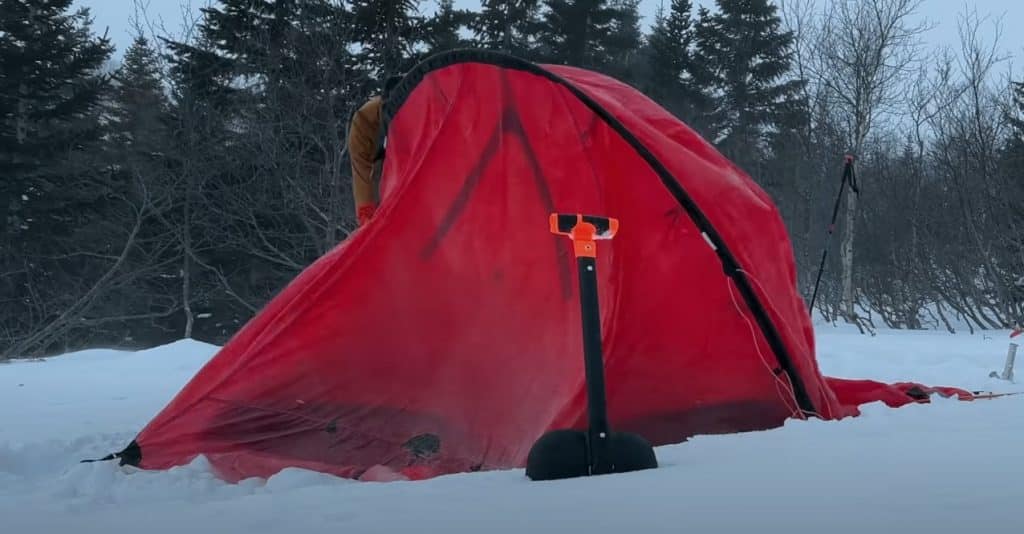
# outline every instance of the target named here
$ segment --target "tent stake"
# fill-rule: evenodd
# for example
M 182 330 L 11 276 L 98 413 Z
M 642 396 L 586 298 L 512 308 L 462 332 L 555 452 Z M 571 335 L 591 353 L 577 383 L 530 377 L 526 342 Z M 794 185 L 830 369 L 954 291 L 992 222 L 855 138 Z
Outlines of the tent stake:
M 1002 377 L 1005 380 L 1013 382 L 1013 371 L 1016 353 L 1018 346 L 1016 343 L 1010 343 Z
M 1014 382 L 1014 373 L 1013 375 L 1016 354 L 1018 346 L 1018 344 L 1011 342 L 1008 347 L 1008 351 L 1003 371 L 1000 378 L 1007 381 Z

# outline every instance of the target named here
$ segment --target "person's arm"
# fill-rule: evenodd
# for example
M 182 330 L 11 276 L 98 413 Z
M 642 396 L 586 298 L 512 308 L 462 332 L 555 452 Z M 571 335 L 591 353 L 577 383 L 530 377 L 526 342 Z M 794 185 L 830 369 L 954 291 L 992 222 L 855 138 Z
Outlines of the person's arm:
M 374 159 L 377 149 L 377 137 L 378 123 L 376 102 L 366 104 L 357 111 L 353 117 L 347 142 L 352 169 L 352 185 L 355 208 L 360 225 L 366 224 L 372 216 L 379 202 L 377 183 L 378 177 L 374 171 Z

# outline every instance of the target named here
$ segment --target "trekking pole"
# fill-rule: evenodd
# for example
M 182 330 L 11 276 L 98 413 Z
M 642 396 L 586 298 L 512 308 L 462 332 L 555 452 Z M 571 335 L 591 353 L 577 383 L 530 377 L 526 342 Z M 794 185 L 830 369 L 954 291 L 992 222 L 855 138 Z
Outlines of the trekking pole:
M 826 238 L 812 296 L 809 307 L 809 311 L 813 317 L 813 310 L 821 279 L 824 269 L 831 239 L 834 232 L 843 193 L 848 181 L 851 189 L 855 194 L 859 194 L 859 189 L 856 183 L 856 179 L 853 166 L 854 161 L 854 157 L 849 154 L 845 156 L 845 162 L 842 174 L 840 189 L 835 200 L 831 221 L 828 227 Z

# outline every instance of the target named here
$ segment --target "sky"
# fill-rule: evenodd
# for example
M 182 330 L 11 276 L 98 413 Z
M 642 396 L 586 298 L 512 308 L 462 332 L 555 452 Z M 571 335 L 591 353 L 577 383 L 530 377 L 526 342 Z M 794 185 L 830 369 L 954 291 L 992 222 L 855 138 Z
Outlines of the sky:
M 928 35 L 927 43 L 934 46 L 947 45 L 956 46 L 959 41 L 957 30 L 957 18 L 966 8 L 976 10 L 980 16 L 989 15 L 1000 22 L 1003 28 L 1001 39 L 1002 49 L 1016 57 L 1024 59 L 1024 37 L 1016 33 L 1024 24 L 1024 0 L 922 0 L 920 15 L 935 26 Z M 150 20 L 162 22 L 162 27 L 172 34 L 180 34 L 188 24 L 189 17 L 198 17 L 200 8 L 212 0 L 75 0 L 74 5 L 90 7 L 94 20 L 94 31 L 101 35 L 106 28 L 117 49 L 115 56 L 119 57 L 131 42 L 134 6 L 138 4 L 147 6 Z M 644 27 L 650 26 L 659 5 L 668 5 L 670 0 L 639 0 Z M 474 8 L 479 6 L 479 0 L 456 0 L 457 7 Z M 426 10 L 433 10 L 437 3 L 432 0 L 425 0 L 420 3 Z M 713 8 L 714 0 L 695 0 L 694 4 Z M 1015 63 L 1021 63 L 1022 59 L 1017 59 Z

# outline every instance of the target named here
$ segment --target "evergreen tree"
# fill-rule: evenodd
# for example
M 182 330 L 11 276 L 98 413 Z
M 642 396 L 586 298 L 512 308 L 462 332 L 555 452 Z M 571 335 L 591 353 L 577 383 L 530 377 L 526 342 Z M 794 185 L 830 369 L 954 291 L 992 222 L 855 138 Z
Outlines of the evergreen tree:
M 703 72 L 694 57 L 695 32 L 692 19 L 692 0 L 672 0 L 668 13 L 659 7 L 648 41 L 648 64 L 647 93 L 682 120 L 699 131 L 703 129 L 703 119 L 709 104 Z
M 70 14 L 72 0 L 0 0 L 0 80 L 0 177 L 0 206 L 6 241 L 24 233 L 40 237 L 68 233 L 78 222 L 73 214 L 85 215 L 83 205 L 94 201 L 101 190 L 83 185 L 83 179 L 98 172 L 96 153 L 102 133 L 99 112 L 109 79 L 99 71 L 114 49 L 107 39 L 92 36 L 88 10 L 82 9 Z
M 108 128 L 106 156 L 109 162 L 110 176 L 148 204 L 146 221 L 139 229 L 130 255 L 123 261 L 121 282 L 109 286 L 95 299 L 90 315 L 108 318 L 121 317 L 125 319 L 103 321 L 108 336 L 126 338 L 148 345 L 169 342 L 182 336 L 191 337 L 191 331 L 172 327 L 176 317 L 171 317 L 182 305 L 181 278 L 188 278 L 190 269 L 183 255 L 180 215 L 182 190 L 173 173 L 174 152 L 169 121 L 169 103 L 163 81 L 163 73 L 158 53 L 147 38 L 138 34 L 126 51 L 122 63 L 113 75 L 112 96 L 107 105 Z M 107 223 L 123 220 L 125 225 L 131 225 L 132 218 L 107 212 Z
M 546 9 L 543 15 L 543 25 L 540 37 L 542 58 L 550 62 L 567 64 L 578 67 L 603 70 L 612 62 L 612 51 L 618 50 L 620 45 L 616 42 L 616 19 L 622 14 L 606 0 L 545 0 Z
M 366 59 L 388 56 L 377 49 L 356 50 L 364 39 L 377 37 L 364 23 L 375 24 L 372 9 L 387 7 L 367 2 L 358 14 L 331 0 L 291 0 L 280 2 L 237 0 L 222 0 L 218 6 L 206 9 L 195 43 L 169 43 L 174 91 L 175 175 L 182 190 L 181 222 L 196 239 L 190 244 L 198 271 L 221 287 L 212 311 L 223 331 L 200 330 L 206 339 L 221 339 L 230 334 L 231 323 L 242 322 L 296 273 L 339 242 L 355 220 L 351 216 L 343 137 L 352 113 L 378 85 L 369 75 L 385 68 Z
M 541 27 L 540 16 L 540 0 L 482 0 L 480 12 L 476 14 L 471 24 L 477 46 L 484 48 L 503 51 L 521 57 L 532 58 L 537 45 L 536 40 Z
M 466 10 L 455 9 L 453 0 L 440 0 L 438 12 L 426 21 L 423 36 L 426 43 L 428 54 L 460 48 L 468 45 L 469 41 L 460 35 L 461 31 L 469 26 L 472 19 L 472 13 Z
M 1018 145 L 1024 145 L 1024 81 L 1020 82 L 1011 82 L 1013 108 L 1008 115 L 1008 121 L 1012 129 L 1011 138 L 1011 142 Z
M 789 56 L 793 41 L 793 33 L 782 31 L 777 8 L 766 0 L 716 0 L 718 12 L 701 11 L 696 30 L 697 57 L 696 63 L 706 68 L 707 80 L 713 91 L 710 114 L 711 132 L 716 142 L 726 155 L 753 174 L 757 173 L 756 167 L 766 156 L 770 133 L 780 128 L 800 105 L 799 92 L 803 82 L 786 78 L 791 68 Z
M 1008 228 L 1005 233 L 1008 242 L 1014 249 L 1011 257 L 1019 258 L 1020 263 L 1024 264 L 1024 170 L 1024 109 L 1024 82 L 1012 82 L 1013 108 L 1007 118 L 1012 129 L 1003 152 L 1001 170 L 1003 190 L 999 197 L 1007 199 L 1007 217 L 1009 221 Z M 1021 275 L 1014 288 L 1018 304 L 1024 309 L 1024 265 L 1019 265 Z
M 305 4 L 300 0 L 220 0 L 220 8 L 205 8 L 202 29 L 205 36 L 218 45 L 223 54 L 234 59 L 236 74 L 265 73 L 267 65 L 284 59 L 290 43 L 295 37 L 293 24 L 300 4 Z
M 235 78 L 235 63 L 231 57 L 222 54 L 201 26 L 193 43 L 168 42 L 168 79 L 171 95 L 167 122 L 170 140 L 167 150 L 167 187 L 172 202 L 161 218 L 177 235 L 176 258 L 170 265 L 181 270 L 174 280 L 181 283 L 174 292 L 180 293 L 185 322 L 175 332 L 218 343 L 225 338 L 217 327 L 227 322 L 241 323 L 247 319 L 246 313 L 235 309 L 232 300 L 212 289 L 203 311 L 217 319 L 212 328 L 205 324 L 193 325 L 193 302 L 204 287 L 216 286 L 219 273 L 232 272 L 242 278 L 252 271 L 243 265 L 251 262 L 241 251 L 231 221 L 237 215 L 228 209 L 235 172 L 250 170 L 244 165 L 236 165 L 231 153 L 238 150 L 240 134 L 235 128 L 243 124 L 232 118 L 238 115 L 245 92 L 230 84 Z M 236 280 L 229 283 L 232 291 L 248 296 Z
M 112 130 L 112 139 L 115 145 L 121 148 L 144 154 L 150 154 L 165 149 L 168 143 L 166 117 L 168 110 L 168 102 L 163 86 L 163 78 L 157 53 L 147 38 L 140 36 L 135 37 L 132 44 L 125 53 L 122 65 L 114 75 L 114 103 L 111 115 L 113 119 Z
M 203 21 L 198 28 L 198 35 L 194 43 L 169 42 L 171 73 L 181 85 L 189 87 L 197 98 L 222 106 L 243 101 L 246 95 L 252 96 L 262 93 L 286 94 L 294 84 L 325 83 L 324 74 L 333 75 L 339 68 L 350 69 L 358 61 L 348 48 L 355 40 L 370 38 L 370 30 L 358 27 L 359 19 L 343 6 L 327 0 L 219 0 L 219 6 L 202 9 Z M 364 19 L 372 20 L 365 6 L 361 6 Z M 366 60 L 373 53 L 367 52 L 360 60 Z
M 363 46 L 362 60 L 367 64 L 374 66 L 382 80 L 391 75 L 398 74 L 409 69 L 419 57 L 417 46 L 421 41 L 425 30 L 423 17 L 418 14 L 419 0 L 351 0 L 351 10 L 354 15 L 355 41 Z
M 609 34 L 605 40 L 606 66 L 604 70 L 608 74 L 628 83 L 636 83 L 640 81 L 641 58 L 643 35 L 640 27 L 639 0 L 611 0 L 609 6 L 613 14 Z
M 294 19 L 300 0 L 219 0 L 219 6 L 202 8 L 203 20 L 198 29 L 198 37 L 195 43 L 169 42 L 169 48 L 172 55 L 173 73 L 192 90 L 194 97 L 222 105 L 241 96 L 238 87 L 252 88 L 258 86 L 262 89 L 280 84 L 282 76 L 279 70 L 287 68 L 296 59 L 287 53 L 295 36 Z

